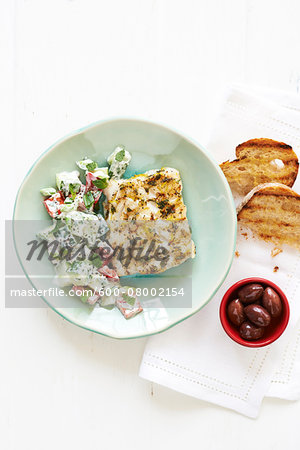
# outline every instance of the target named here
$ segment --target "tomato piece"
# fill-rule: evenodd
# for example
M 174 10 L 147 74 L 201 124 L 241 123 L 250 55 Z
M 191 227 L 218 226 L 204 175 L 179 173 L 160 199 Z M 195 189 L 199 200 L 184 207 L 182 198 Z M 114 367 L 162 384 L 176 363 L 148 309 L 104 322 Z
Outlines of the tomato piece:
M 125 319 L 129 319 L 133 317 L 143 311 L 143 309 L 140 302 L 139 302 L 138 298 L 134 297 L 130 297 L 134 300 L 135 300 L 133 305 L 128 303 L 126 299 L 125 300 L 122 296 L 116 299 L 116 305 L 125 318 Z
M 90 191 L 93 192 L 94 198 L 94 202 L 93 206 L 98 202 L 101 196 L 102 192 L 102 190 L 97 188 L 92 182 L 98 178 L 92 173 L 91 172 L 87 172 L 86 176 L 86 180 L 85 191 L 86 193 Z
M 83 297 L 80 299 L 84 302 L 82 303 L 87 303 L 92 306 L 101 298 L 100 295 L 96 294 L 85 298 Z M 84 296 L 84 292 L 90 289 L 86 286 L 75 286 L 75 284 L 72 288 L 73 292 L 74 290 L 75 295 L 79 296 L 79 297 Z
M 61 192 L 59 191 L 43 201 L 44 204 L 49 215 L 53 218 L 55 218 L 61 213 L 60 208 L 61 205 L 64 204 L 64 198 Z
M 99 191 L 96 193 L 94 193 L 94 199 L 95 197 L 94 204 L 96 204 L 99 200 L 101 196 L 102 192 L 103 191 Z
M 114 281 L 120 280 L 115 270 L 111 269 L 106 265 L 105 265 L 98 269 L 99 273 L 100 273 L 108 278 L 112 279 Z
M 86 177 L 86 187 L 85 192 L 98 190 L 96 186 L 93 185 L 92 181 L 96 180 L 97 179 L 95 175 L 90 172 L 87 172 Z
M 85 288 L 84 286 L 79 286 L 73 285 L 72 290 L 78 294 L 79 295 L 81 295 L 83 292 Z

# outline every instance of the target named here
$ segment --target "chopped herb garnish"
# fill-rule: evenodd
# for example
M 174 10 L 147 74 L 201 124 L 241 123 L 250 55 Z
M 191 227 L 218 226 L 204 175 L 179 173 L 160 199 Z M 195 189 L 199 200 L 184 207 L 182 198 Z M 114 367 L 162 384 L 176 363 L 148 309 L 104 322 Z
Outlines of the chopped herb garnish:
M 54 195 L 56 193 L 56 189 L 55 189 L 51 187 L 47 188 L 44 188 L 40 190 L 40 192 L 43 196 L 48 197 Z
M 55 237 L 56 237 L 56 233 L 58 233 L 61 227 L 62 229 L 64 226 L 64 224 L 59 220 L 55 220 L 55 226 L 52 232 Z
M 73 203 L 73 202 L 72 198 L 68 197 L 67 197 L 64 202 L 65 204 L 69 204 Z
M 136 301 L 135 297 L 129 296 L 128 294 L 124 293 L 123 295 L 123 299 L 131 306 L 133 307 L 134 306 Z
M 80 298 L 83 303 L 86 303 L 89 297 L 88 295 L 81 295 Z
M 98 189 L 102 189 L 101 190 L 106 188 L 108 184 L 108 180 L 105 178 L 98 178 L 100 179 L 92 180 L 93 185 L 97 187 Z
M 69 271 L 72 272 L 77 272 L 79 270 L 80 266 L 80 262 L 76 261 L 72 261 L 74 262 L 70 263 Z
M 168 200 L 166 199 L 167 200 L 163 200 L 157 203 L 157 204 L 160 209 L 164 208 L 167 204 L 168 206 Z
M 85 194 L 84 193 L 83 199 L 84 203 L 86 207 L 86 208 L 90 208 L 93 205 L 94 201 L 94 197 L 91 191 L 90 191 Z
M 100 268 L 101 267 L 103 263 L 102 264 L 102 260 L 98 254 L 93 253 L 89 258 L 91 262 L 96 268 Z
M 93 162 L 86 164 L 86 167 L 87 171 L 93 172 L 91 171 L 93 171 L 98 167 L 97 163 L 93 161 Z
M 71 197 L 74 201 L 76 195 L 78 192 L 80 188 L 80 185 L 78 184 L 74 184 L 70 183 L 69 185 L 69 189 L 71 196 Z
M 69 252 L 67 248 L 61 248 L 59 254 L 59 259 L 62 260 L 66 258 L 68 254 L 68 252 Z
M 125 149 L 123 149 L 119 151 L 115 156 L 115 160 L 119 162 L 120 162 L 124 159 L 125 155 Z

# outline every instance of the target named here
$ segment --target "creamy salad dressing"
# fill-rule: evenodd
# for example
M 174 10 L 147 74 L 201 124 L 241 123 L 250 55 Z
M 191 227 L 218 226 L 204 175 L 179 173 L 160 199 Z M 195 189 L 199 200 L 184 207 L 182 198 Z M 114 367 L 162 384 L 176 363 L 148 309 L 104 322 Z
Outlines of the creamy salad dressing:
M 109 170 L 110 177 L 114 179 L 121 179 L 124 174 L 131 160 L 131 156 L 129 152 L 127 151 L 126 150 L 124 146 L 117 146 L 113 153 L 107 158 L 107 161 L 110 167 Z
M 40 192 L 45 197 L 44 204 L 49 214 L 53 219 L 53 224 L 38 234 L 39 238 L 47 242 L 49 258 L 55 267 L 57 283 L 63 287 L 71 286 L 74 292 L 79 292 L 82 301 L 92 306 L 96 304 L 103 307 L 110 307 L 117 306 L 127 320 L 143 310 L 131 287 L 132 296 L 128 295 L 128 287 L 121 287 L 117 273 L 107 265 L 114 251 L 105 240 L 108 229 L 105 219 L 99 212 L 98 203 L 104 189 L 111 178 L 118 179 L 122 177 L 131 159 L 130 153 L 122 146 L 118 146 L 107 160 L 110 167 L 99 167 L 96 162 L 88 158 L 76 162 L 77 166 L 83 171 L 86 181 L 84 185 L 81 181 L 79 171 L 75 170 L 70 172 L 64 171 L 56 174 L 56 182 L 57 190 L 52 187 L 43 188 Z M 93 293 L 89 295 L 84 295 L 84 288 L 92 289 Z M 109 287 L 110 292 L 107 296 L 105 289 Z
M 64 171 L 56 174 L 56 184 L 58 188 L 64 195 L 66 197 L 71 193 L 77 193 L 79 190 L 82 184 L 79 178 L 79 173 L 76 169 L 76 171 L 68 172 Z

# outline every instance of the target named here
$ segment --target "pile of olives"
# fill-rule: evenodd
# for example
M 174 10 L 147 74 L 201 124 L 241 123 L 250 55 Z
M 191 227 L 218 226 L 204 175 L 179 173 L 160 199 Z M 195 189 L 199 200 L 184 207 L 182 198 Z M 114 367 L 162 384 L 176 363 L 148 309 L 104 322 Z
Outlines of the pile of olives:
M 278 318 L 282 313 L 282 302 L 276 291 L 269 286 L 264 288 L 261 284 L 255 283 L 244 285 L 237 293 L 238 298 L 232 301 L 228 304 L 227 311 L 228 318 L 235 326 L 239 327 L 239 332 L 241 337 L 246 340 L 253 340 L 260 339 L 264 334 L 265 330 L 270 324 L 273 318 Z

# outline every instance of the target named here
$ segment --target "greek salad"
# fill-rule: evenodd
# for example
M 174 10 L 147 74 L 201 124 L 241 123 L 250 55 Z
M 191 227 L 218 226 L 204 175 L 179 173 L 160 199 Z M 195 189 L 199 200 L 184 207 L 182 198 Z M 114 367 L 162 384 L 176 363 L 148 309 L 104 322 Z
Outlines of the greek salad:
M 57 282 L 62 287 L 70 287 L 83 302 L 91 306 L 96 305 L 107 308 L 117 307 L 126 319 L 130 318 L 141 312 L 142 308 L 135 291 L 132 287 L 120 285 L 119 277 L 114 269 L 110 267 L 110 260 L 114 252 L 106 238 L 108 227 L 102 212 L 103 191 L 107 186 L 110 179 L 121 179 L 131 160 L 131 156 L 124 146 L 119 145 L 107 159 L 108 166 L 99 168 L 97 162 L 87 158 L 75 162 L 79 170 L 60 172 L 56 174 L 56 187 L 47 187 L 40 190 L 44 198 L 43 203 L 48 213 L 53 220 L 52 225 L 38 234 L 39 238 L 46 242 L 49 257 L 55 268 Z

